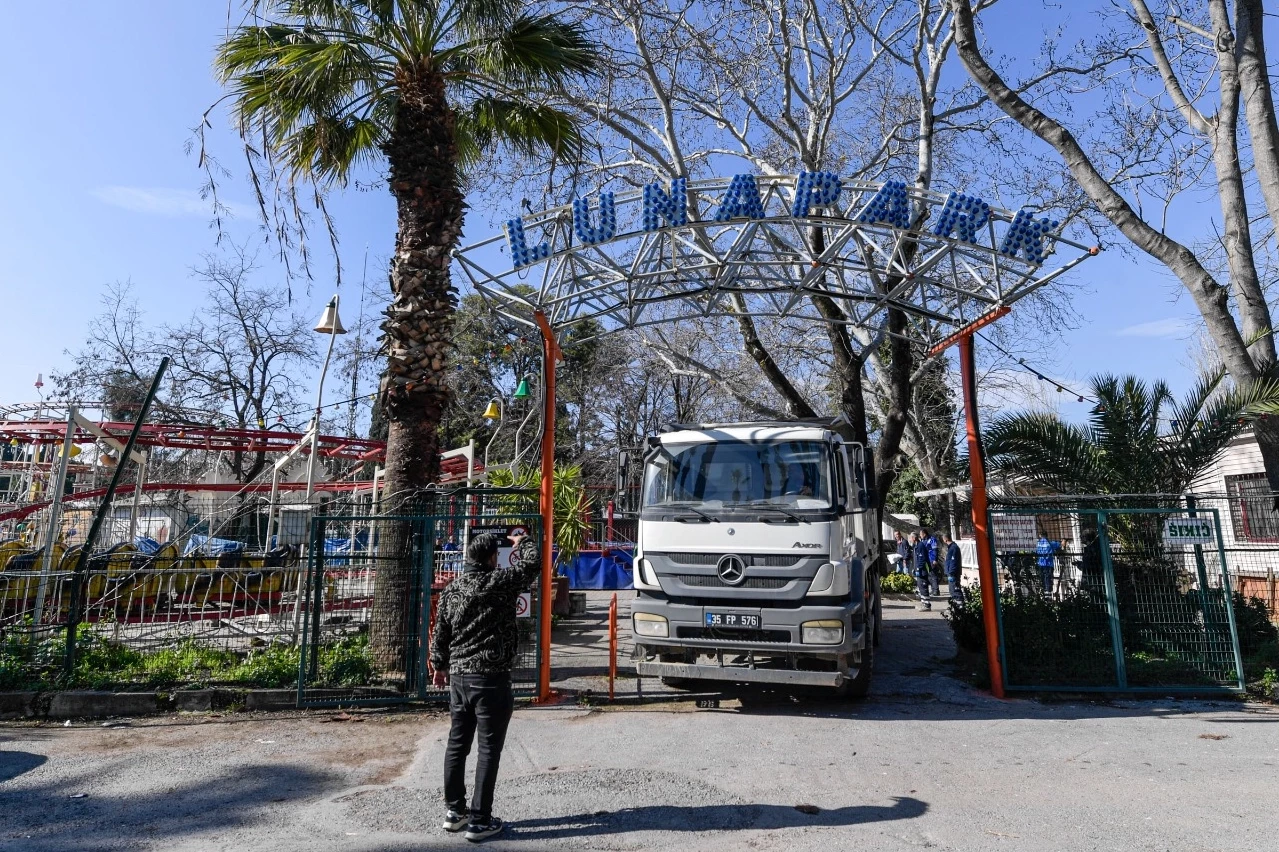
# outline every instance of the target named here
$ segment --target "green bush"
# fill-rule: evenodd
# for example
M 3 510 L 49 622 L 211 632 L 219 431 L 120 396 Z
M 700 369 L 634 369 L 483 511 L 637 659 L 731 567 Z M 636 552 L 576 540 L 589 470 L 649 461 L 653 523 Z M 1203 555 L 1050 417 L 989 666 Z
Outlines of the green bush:
M 232 683 L 258 687 L 286 687 L 297 683 L 301 651 L 284 645 L 264 646 L 245 654 L 208 647 L 193 639 L 186 639 L 172 647 L 150 652 L 136 650 L 97 635 L 88 624 L 79 626 L 75 667 L 71 677 L 64 678 L 65 641 L 63 633 L 54 633 L 34 642 L 27 633 L 10 632 L 0 637 L 0 690 L 68 688 L 73 687 L 90 688 L 203 686 L 212 683 Z M 334 686 L 354 686 L 373 682 L 376 672 L 365 634 L 322 645 L 318 651 L 319 683 Z
M 881 578 L 881 589 L 882 593 L 901 594 L 912 594 L 916 589 L 916 581 L 911 575 L 903 573 L 890 573 Z
M 962 600 L 952 601 L 943 616 L 951 628 L 958 647 L 966 651 L 985 654 L 986 646 L 980 590 L 975 587 L 966 587 L 962 590 Z
M 319 669 L 321 682 L 331 686 L 356 686 L 371 683 L 375 678 L 376 672 L 369 648 L 367 634 L 343 639 L 336 643 L 324 647 L 321 652 Z
M 1246 680 L 1252 681 L 1264 676 L 1265 669 L 1279 668 L 1279 629 L 1270 619 L 1270 612 L 1265 601 L 1257 597 L 1245 596 L 1236 591 L 1233 595 L 1234 610 L 1239 639 L 1240 651 L 1243 661 Z

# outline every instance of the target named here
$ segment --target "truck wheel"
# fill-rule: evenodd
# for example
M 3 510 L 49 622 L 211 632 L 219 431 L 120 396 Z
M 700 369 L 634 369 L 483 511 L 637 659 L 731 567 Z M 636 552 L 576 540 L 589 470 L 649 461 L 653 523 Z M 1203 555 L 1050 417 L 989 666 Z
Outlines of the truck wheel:
M 874 614 L 873 647 L 879 647 L 881 640 L 882 612 L 882 593 L 877 586 L 874 596 Z
M 865 646 L 862 652 L 862 663 L 859 667 L 857 675 L 850 680 L 845 680 L 837 689 L 837 696 L 855 699 L 864 699 L 869 693 L 873 669 L 875 640 L 868 634 Z M 876 618 L 872 630 L 877 633 L 878 629 L 878 621 Z

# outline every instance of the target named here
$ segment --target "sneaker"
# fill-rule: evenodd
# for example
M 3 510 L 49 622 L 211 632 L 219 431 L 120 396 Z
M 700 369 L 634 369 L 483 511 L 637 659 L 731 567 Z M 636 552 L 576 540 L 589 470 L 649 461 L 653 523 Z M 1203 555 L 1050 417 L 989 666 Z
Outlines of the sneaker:
M 460 811 L 453 809 L 449 809 L 442 825 L 443 829 L 450 832 L 456 832 L 460 831 L 470 823 L 471 819 L 470 815 L 468 811 Z
M 504 824 L 499 818 L 491 817 L 484 821 L 473 821 L 468 825 L 464 836 L 468 841 L 477 842 L 497 834 L 503 830 Z

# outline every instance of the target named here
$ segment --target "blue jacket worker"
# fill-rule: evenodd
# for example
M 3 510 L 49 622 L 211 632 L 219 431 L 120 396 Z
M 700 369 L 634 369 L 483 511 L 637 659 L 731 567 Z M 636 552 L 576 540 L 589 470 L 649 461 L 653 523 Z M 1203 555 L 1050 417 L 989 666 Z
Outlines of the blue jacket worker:
M 497 774 L 507 729 L 514 706 L 510 675 L 518 652 L 517 600 L 540 573 L 540 558 L 535 543 L 522 536 L 511 536 L 515 558 L 510 568 L 498 568 L 499 537 L 486 532 L 473 538 L 466 549 L 464 571 L 441 592 L 430 647 L 430 661 L 434 686 L 450 690 L 451 727 L 444 759 L 444 791 L 448 809 L 443 828 L 451 832 L 465 831 L 466 840 L 478 841 L 502 831 L 503 822 L 491 814 Z M 465 762 L 475 739 L 478 747 L 473 795 L 468 807 L 465 784 Z
M 916 580 L 919 599 L 919 608 L 926 611 L 931 609 L 930 588 L 930 580 L 932 563 L 928 539 L 912 533 L 912 539 L 914 562 L 913 574 Z
M 930 579 L 931 595 L 937 597 L 940 593 L 940 582 L 941 568 L 938 558 L 939 543 L 937 538 L 928 528 L 923 528 L 921 536 L 928 549 L 928 564 L 930 568 Z
M 1045 534 L 1041 534 L 1036 545 L 1037 563 L 1041 574 L 1043 591 L 1045 595 L 1051 595 L 1053 587 L 1055 556 L 1061 549 L 1060 541 L 1050 541 Z
M 952 601 L 962 601 L 963 597 L 961 585 L 963 565 L 961 549 L 949 534 L 944 534 L 944 541 L 946 545 L 944 564 L 949 590 L 949 594 Z

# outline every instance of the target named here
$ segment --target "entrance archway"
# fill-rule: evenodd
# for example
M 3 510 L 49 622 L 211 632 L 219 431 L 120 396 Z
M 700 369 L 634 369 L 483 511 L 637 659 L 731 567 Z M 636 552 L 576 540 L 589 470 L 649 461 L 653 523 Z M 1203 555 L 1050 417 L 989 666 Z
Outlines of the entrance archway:
M 683 178 L 592 198 L 507 220 L 503 233 L 455 251 L 458 275 L 502 316 L 540 332 L 544 361 L 542 469 L 543 558 L 541 698 L 549 697 L 550 606 L 555 373 L 560 333 L 589 319 L 605 334 L 698 318 L 743 316 L 835 322 L 878 336 L 888 333 L 883 321 L 890 309 L 900 310 L 908 319 L 904 329 L 892 332 L 924 345 L 931 353 L 959 344 L 973 493 L 973 506 L 992 683 L 1001 692 L 992 559 L 985 531 L 984 465 L 977 426 L 972 332 L 1008 313 L 1012 305 L 1100 251 L 1063 236 L 1060 223 L 1025 208 L 1015 211 L 994 207 L 977 196 L 917 189 L 898 180 L 879 183 L 845 180 L 832 172 L 802 172 L 797 175 L 750 175 L 692 181 Z M 822 314 L 813 303 L 821 298 L 839 305 L 841 315 Z M 1045 264 L 1058 254 L 1063 262 Z

